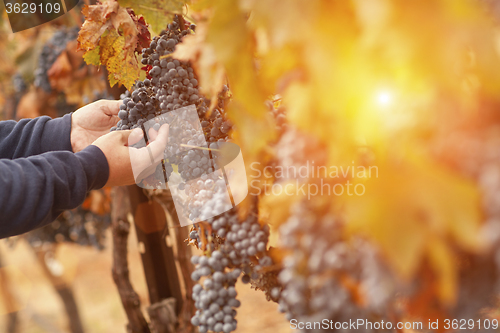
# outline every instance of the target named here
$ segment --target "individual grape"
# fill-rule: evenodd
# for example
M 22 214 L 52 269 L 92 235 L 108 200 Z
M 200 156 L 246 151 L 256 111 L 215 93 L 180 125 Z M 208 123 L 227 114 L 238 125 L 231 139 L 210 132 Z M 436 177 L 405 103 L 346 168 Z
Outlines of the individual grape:
M 119 110 L 118 117 L 123 120 L 124 119 L 128 119 L 128 112 L 124 110 L 121 110 L 120 112 Z
M 169 39 L 167 42 L 166 47 L 170 49 L 173 49 L 175 47 L 176 43 L 177 42 L 173 39 Z
M 245 285 L 246 284 L 250 283 L 251 279 L 251 277 L 250 276 L 245 274 L 245 275 L 242 276 L 242 281 Z

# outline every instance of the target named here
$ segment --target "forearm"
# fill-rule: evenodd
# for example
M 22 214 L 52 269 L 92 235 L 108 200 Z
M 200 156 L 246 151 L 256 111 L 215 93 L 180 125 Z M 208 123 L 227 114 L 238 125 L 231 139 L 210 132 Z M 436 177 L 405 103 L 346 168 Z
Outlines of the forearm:
M 95 146 L 90 146 L 76 154 L 64 151 L 47 153 L 27 158 L 19 158 L 14 160 L 0 159 L 0 185 L 2 189 L 0 193 L 0 238 L 11 236 L 23 233 L 50 223 L 64 210 L 75 208 L 83 202 L 88 191 L 103 187 L 108 179 L 109 173 L 108 165 L 105 157 L 101 150 Z
M 72 151 L 71 142 L 71 113 L 63 117 L 54 119 L 44 116 L 33 119 L 24 119 L 17 122 L 12 120 L 4 121 L 0 121 L 0 158 L 13 159 L 41 154 L 51 151 Z

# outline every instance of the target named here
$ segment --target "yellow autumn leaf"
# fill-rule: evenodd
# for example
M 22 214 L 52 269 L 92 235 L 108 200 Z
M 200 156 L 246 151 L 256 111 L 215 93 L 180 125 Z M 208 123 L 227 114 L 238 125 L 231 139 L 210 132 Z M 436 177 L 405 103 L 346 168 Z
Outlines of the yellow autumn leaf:
M 85 61 L 88 65 L 100 66 L 101 65 L 100 56 L 100 46 L 97 46 L 95 49 L 87 51 L 83 56 L 83 57 Z
M 85 6 L 83 10 L 86 19 L 80 31 L 78 39 L 78 48 L 85 51 L 84 59 L 89 64 L 101 64 L 105 65 L 109 73 L 108 78 L 112 87 L 118 83 L 124 84 L 127 89 L 130 89 L 135 81 L 140 78 L 140 65 L 136 53 L 139 50 L 149 41 L 150 35 L 147 29 L 143 18 L 138 17 L 131 11 L 120 6 L 116 0 L 110 0 L 95 5 Z

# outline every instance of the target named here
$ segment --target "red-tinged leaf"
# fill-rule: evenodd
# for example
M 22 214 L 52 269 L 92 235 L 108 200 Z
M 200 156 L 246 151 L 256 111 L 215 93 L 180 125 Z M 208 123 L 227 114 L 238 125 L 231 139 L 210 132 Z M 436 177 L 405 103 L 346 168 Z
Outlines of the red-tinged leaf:
M 129 89 L 140 76 L 140 65 L 137 59 L 136 53 L 149 43 L 150 37 L 144 18 L 136 16 L 133 10 L 121 7 L 116 0 L 111 0 L 99 4 L 85 7 L 83 11 L 86 18 L 79 35 L 78 42 L 79 49 L 86 51 L 84 58 L 87 64 L 101 64 L 105 65 L 109 73 L 109 80 L 112 87 L 118 83 L 125 85 Z
M 104 32 L 110 27 L 111 23 L 108 18 L 111 14 L 116 12 L 119 6 L 117 2 L 113 1 L 109 1 L 98 5 L 84 6 L 82 12 L 86 18 L 86 19 L 79 33 L 78 42 L 79 49 L 87 51 L 93 49 L 97 46 L 97 43 Z
M 144 48 L 148 47 L 151 41 L 151 35 L 148 29 L 148 25 L 145 20 L 144 17 L 140 16 L 136 16 L 133 10 L 131 9 L 127 9 L 135 23 L 138 30 L 138 40 L 137 44 L 136 51 L 139 52 Z
M 72 79 L 71 74 L 73 69 L 70 62 L 69 58 L 66 52 L 62 52 L 47 73 L 51 86 L 57 90 L 62 91 L 64 87 L 70 84 Z

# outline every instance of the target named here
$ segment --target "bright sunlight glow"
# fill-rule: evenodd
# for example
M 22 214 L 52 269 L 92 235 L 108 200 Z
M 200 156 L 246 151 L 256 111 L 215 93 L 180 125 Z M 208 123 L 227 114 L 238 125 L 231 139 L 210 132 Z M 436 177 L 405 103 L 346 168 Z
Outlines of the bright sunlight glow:
M 386 91 L 382 91 L 377 94 L 377 100 L 380 105 L 385 106 L 391 104 L 392 100 L 392 95 L 390 92 Z

